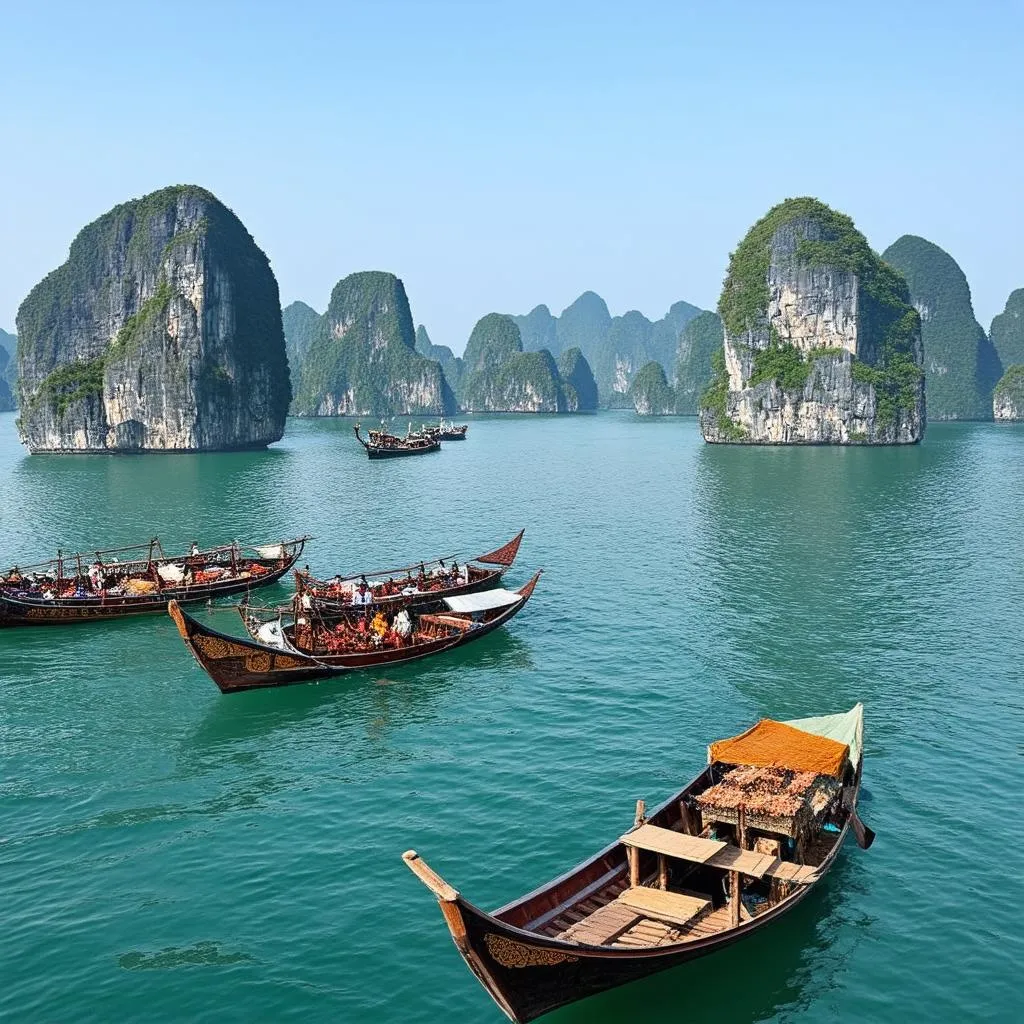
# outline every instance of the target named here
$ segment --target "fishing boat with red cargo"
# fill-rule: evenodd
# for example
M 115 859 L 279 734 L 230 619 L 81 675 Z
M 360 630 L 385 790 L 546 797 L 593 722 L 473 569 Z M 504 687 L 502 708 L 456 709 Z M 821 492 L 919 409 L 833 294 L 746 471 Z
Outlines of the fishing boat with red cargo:
M 195 542 L 186 554 L 166 555 L 157 537 L 146 544 L 67 555 L 59 551 L 55 559 L 29 566 L 15 567 L 0 576 L 0 626 L 64 624 L 163 612 L 171 600 L 184 604 L 244 593 L 275 582 L 292 570 L 309 536 L 247 548 L 237 543 L 201 550 Z
M 402 438 L 384 431 L 369 431 L 369 438 L 364 440 L 361 434 L 361 424 L 355 424 L 354 429 L 356 438 L 366 451 L 369 459 L 379 459 L 418 455 L 441 450 L 440 440 L 436 437 L 409 433 L 406 437 Z
M 523 588 L 513 592 L 502 588 L 438 599 L 402 608 L 393 613 L 379 607 L 372 617 L 367 609 L 348 609 L 328 617 L 302 607 L 297 598 L 290 623 L 279 610 L 277 617 L 260 620 L 249 607 L 239 607 L 251 639 L 240 638 L 210 628 L 171 602 L 168 610 L 192 656 L 223 693 L 282 686 L 336 677 L 360 670 L 401 664 L 436 655 L 474 641 L 505 625 L 529 602 L 541 574 L 539 570 Z
M 313 577 L 308 571 L 296 571 L 296 591 L 299 597 L 307 596 L 316 607 L 329 610 L 352 606 L 391 607 L 423 600 L 425 594 L 437 598 L 478 592 L 499 586 L 505 573 L 514 565 L 526 530 L 520 530 L 518 534 L 499 548 L 460 562 L 457 553 L 391 569 L 368 571 L 324 580 Z
M 713 952 L 764 929 L 802 902 L 832 867 L 850 830 L 864 849 L 875 839 L 856 813 L 862 773 L 862 705 L 845 713 L 781 722 L 764 719 L 740 735 L 710 744 L 706 770 L 648 816 L 639 800 L 633 827 L 595 856 L 533 892 L 490 913 L 476 908 L 411 850 L 403 855 L 408 866 L 436 897 L 456 947 L 483 986 L 511 1021 L 528 1022 L 554 1009 Z

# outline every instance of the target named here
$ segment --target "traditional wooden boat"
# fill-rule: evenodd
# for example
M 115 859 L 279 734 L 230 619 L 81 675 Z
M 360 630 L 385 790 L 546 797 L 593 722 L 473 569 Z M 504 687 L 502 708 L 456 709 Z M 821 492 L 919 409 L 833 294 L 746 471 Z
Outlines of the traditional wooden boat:
M 442 441 L 452 441 L 465 440 L 468 430 L 468 424 L 458 425 L 447 422 L 442 419 L 438 425 L 427 425 L 422 428 L 422 433 L 428 436 L 433 436 Z
M 328 609 L 354 605 L 363 582 L 370 596 L 369 605 L 374 608 L 378 605 L 389 607 L 421 601 L 424 595 L 439 598 L 477 592 L 499 586 L 504 575 L 515 562 L 525 531 L 521 529 L 516 536 L 499 548 L 459 563 L 457 553 L 392 569 L 371 571 L 344 576 L 339 575 L 329 580 L 317 579 L 307 572 L 296 572 L 296 591 L 298 596 L 308 595 L 316 607 Z
M 178 555 L 166 555 L 157 537 L 143 545 L 68 555 L 59 552 L 55 559 L 32 566 L 13 569 L 0 577 L 0 626 L 63 624 L 163 612 L 172 599 L 182 605 L 250 591 L 277 581 L 294 567 L 309 536 L 292 540 L 244 548 L 237 543 Z
M 377 618 L 352 609 L 325 622 L 314 616 L 299 614 L 291 624 L 277 623 L 278 629 L 264 635 L 273 642 L 244 639 L 213 630 L 183 611 L 175 601 L 167 609 L 195 660 L 223 693 L 293 684 L 334 677 L 365 669 L 401 664 L 438 654 L 481 638 L 511 620 L 528 602 L 540 576 L 539 571 L 518 592 L 499 589 L 447 598 L 399 611 L 380 633 L 376 629 Z M 243 618 L 248 619 L 250 614 L 242 607 Z
M 456 947 L 495 1002 L 512 1021 L 527 1022 L 555 1008 L 713 952 L 770 925 L 802 901 L 829 870 L 851 828 L 864 849 L 875 835 L 861 823 L 856 810 L 862 770 L 862 705 L 846 713 L 781 723 L 765 719 L 739 736 L 710 745 L 708 768 L 648 817 L 639 801 L 633 828 L 595 856 L 533 892 L 489 914 L 477 908 L 427 866 L 414 850 L 404 854 L 405 862 L 437 898 Z
M 365 441 L 361 435 L 361 424 L 355 424 L 354 431 L 357 439 L 364 447 L 369 458 L 374 459 L 391 458 L 424 454 L 441 449 L 440 441 L 436 438 L 413 435 L 402 438 L 383 431 L 371 431 L 369 439 Z

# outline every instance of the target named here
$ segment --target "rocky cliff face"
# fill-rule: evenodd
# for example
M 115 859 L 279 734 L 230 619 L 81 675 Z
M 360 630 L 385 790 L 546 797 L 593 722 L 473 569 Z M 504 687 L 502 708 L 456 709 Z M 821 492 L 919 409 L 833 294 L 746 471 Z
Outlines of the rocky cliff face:
M 282 320 L 289 368 L 293 381 L 298 382 L 302 365 L 319 328 L 320 314 L 303 302 L 295 301 L 282 310 Z
M 1024 365 L 1024 288 L 1012 292 L 1007 300 L 1004 311 L 993 319 L 990 329 L 990 337 L 1003 367 L 1008 368 L 1013 365 Z
M 463 360 L 455 356 L 450 348 L 446 346 L 433 344 L 426 329 L 422 324 L 416 328 L 415 343 L 416 351 L 428 359 L 438 362 L 441 366 L 446 380 L 453 391 L 457 391 L 463 368 Z
M 637 414 L 647 416 L 661 416 L 674 414 L 676 410 L 676 394 L 668 383 L 663 368 L 659 362 L 651 361 L 641 368 L 634 377 L 629 389 L 629 397 Z
M 679 336 L 676 364 L 676 411 L 683 415 L 697 415 L 700 396 L 713 378 L 712 359 L 713 354 L 722 350 L 724 334 L 722 322 L 719 316 L 712 312 L 704 312 L 686 323 Z
M 82 230 L 72 244 L 67 262 L 36 286 L 22 304 L 17 317 L 20 430 L 31 451 L 213 450 L 266 445 L 282 436 L 290 392 L 277 284 L 266 258 L 236 216 L 207 191 L 194 186 L 174 186 L 119 206 Z
M 558 361 L 558 372 L 562 382 L 562 387 L 568 412 L 595 412 L 598 407 L 598 389 L 589 364 L 578 347 L 573 347 L 563 352 Z
M 395 275 L 383 272 L 363 272 L 350 275 L 335 286 L 328 306 L 304 360 L 294 406 L 297 415 L 318 416 L 352 415 L 365 416 L 418 415 L 447 415 L 455 411 L 454 397 L 438 363 L 417 354 L 411 312 L 403 283 Z
M 994 390 L 993 401 L 993 415 L 995 420 L 1004 422 L 1017 421 L 1024 421 L 1024 364 L 1018 364 L 1010 367 L 998 383 Z
M 905 234 L 886 250 L 881 257 L 905 277 L 909 286 L 911 301 L 921 316 L 925 361 L 928 414 L 931 419 L 988 419 L 991 414 L 993 389 L 1002 372 L 999 358 L 988 337 L 974 316 L 969 285 L 961 269 L 952 257 L 939 247 L 920 237 Z
M 718 309 L 725 327 L 724 348 L 714 356 L 714 377 L 701 398 L 701 427 L 706 441 L 739 443 L 870 444 L 914 443 L 921 439 L 925 422 L 923 355 L 918 314 L 910 304 L 908 287 L 900 275 L 877 257 L 850 219 L 814 199 L 785 200 L 755 225 L 733 253 Z

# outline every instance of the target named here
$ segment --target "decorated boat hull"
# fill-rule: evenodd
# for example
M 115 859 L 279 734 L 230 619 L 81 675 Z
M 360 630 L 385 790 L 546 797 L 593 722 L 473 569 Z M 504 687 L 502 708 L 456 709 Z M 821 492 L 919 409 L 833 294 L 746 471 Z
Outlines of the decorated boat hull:
M 518 593 L 521 599 L 491 619 L 455 637 L 447 637 L 402 648 L 389 648 L 349 654 L 314 656 L 295 650 L 283 650 L 214 630 L 184 612 L 176 602 L 171 602 L 168 611 L 186 645 L 197 662 L 224 694 L 253 689 L 278 687 L 341 676 L 356 671 L 396 665 L 419 660 L 472 642 L 505 625 L 525 606 L 533 592 L 540 575 L 539 571 Z
M 546 934 L 543 930 L 580 903 L 627 876 L 630 869 L 627 849 L 622 840 L 614 843 L 560 877 L 521 898 L 490 913 L 477 908 L 427 866 L 413 850 L 403 855 L 407 864 L 436 897 L 457 950 L 498 1006 L 511 1020 L 524 1024 L 560 1007 L 683 964 L 729 946 L 767 928 L 806 899 L 832 868 L 849 832 L 853 830 L 860 846 L 867 847 L 875 837 L 858 820 L 856 811 L 861 779 L 861 762 L 842 790 L 837 806 L 843 821 L 828 851 L 805 880 L 768 909 L 723 930 L 662 945 L 591 945 Z M 676 831 L 681 829 L 681 804 L 707 788 L 713 779 L 711 766 L 644 819 L 649 824 Z M 641 876 L 659 869 L 649 853 L 639 869 Z
M 60 625 L 161 613 L 165 612 L 172 601 L 180 605 L 206 602 L 219 598 L 248 593 L 255 589 L 275 583 L 292 570 L 302 553 L 306 538 L 281 545 L 284 557 L 268 559 L 264 558 L 249 560 L 266 570 L 257 575 L 188 586 L 163 586 L 158 593 L 141 595 L 103 595 L 98 597 L 45 599 L 39 598 L 20 598 L 0 590 L 0 627 Z

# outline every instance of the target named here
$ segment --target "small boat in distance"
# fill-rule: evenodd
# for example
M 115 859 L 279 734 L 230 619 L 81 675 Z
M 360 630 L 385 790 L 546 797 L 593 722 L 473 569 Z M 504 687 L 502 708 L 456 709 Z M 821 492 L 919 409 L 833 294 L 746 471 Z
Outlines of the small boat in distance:
M 14 567 L 0 577 L 0 626 L 63 624 L 163 612 L 172 599 L 182 605 L 250 591 L 277 581 L 294 567 L 309 537 L 245 548 L 236 543 L 202 550 L 195 544 L 187 554 L 167 555 L 156 537 L 146 544 L 67 555 L 59 551 L 56 558 L 33 566 Z
M 420 455 L 440 450 L 440 439 L 410 434 L 404 438 L 382 431 L 369 431 L 369 440 L 364 440 L 361 434 L 361 424 L 355 424 L 354 429 L 356 438 L 365 449 L 370 459 L 378 459 Z
M 742 734 L 710 745 L 707 769 L 649 816 L 639 800 L 633 827 L 592 858 L 526 896 L 488 914 L 467 901 L 412 850 L 402 855 L 409 868 L 435 894 L 455 945 L 479 981 L 511 1021 L 528 1022 L 556 1008 L 711 953 L 770 925 L 806 898 L 833 865 L 849 830 L 866 849 L 875 836 L 857 817 L 857 801 L 862 775 L 862 704 L 845 713 L 783 722 L 764 719 Z
M 428 425 L 423 427 L 421 433 L 428 436 L 433 436 L 442 441 L 450 441 L 465 440 L 468 430 L 468 424 L 458 425 L 448 422 L 442 419 L 438 425 Z
M 352 609 L 326 620 L 306 611 L 285 626 L 280 619 L 258 625 L 259 634 L 266 641 L 248 640 L 211 629 L 171 602 L 168 611 L 193 657 L 223 693 L 282 686 L 336 677 L 364 669 L 402 664 L 447 651 L 479 639 L 510 621 L 529 601 L 541 574 L 539 570 L 518 592 L 499 589 L 436 600 L 430 603 L 402 609 L 392 616 L 379 609 L 372 619 L 366 611 Z M 239 608 L 246 619 L 246 607 Z
M 307 572 L 296 572 L 296 591 L 298 596 L 308 595 L 315 606 L 328 608 L 355 605 L 396 605 L 422 599 L 423 595 L 446 597 L 486 590 L 499 585 L 503 576 L 515 562 L 525 531 L 521 530 L 510 541 L 496 549 L 459 563 L 457 553 L 392 569 L 362 572 L 325 580 L 315 578 Z M 365 581 L 369 599 L 359 594 Z

